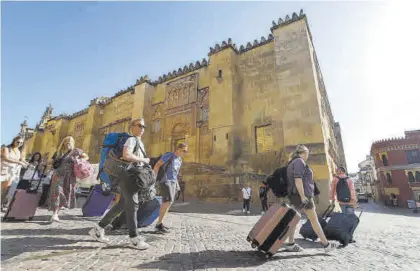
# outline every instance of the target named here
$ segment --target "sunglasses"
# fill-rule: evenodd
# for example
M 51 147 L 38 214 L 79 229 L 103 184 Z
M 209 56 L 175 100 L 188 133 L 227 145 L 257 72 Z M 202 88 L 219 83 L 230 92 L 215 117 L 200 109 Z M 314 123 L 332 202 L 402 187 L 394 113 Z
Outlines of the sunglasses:
M 145 126 L 141 124 L 137 124 L 136 126 L 138 126 L 140 128 L 146 129 L 146 126 Z
M 18 144 L 23 144 L 23 141 L 17 141 Z

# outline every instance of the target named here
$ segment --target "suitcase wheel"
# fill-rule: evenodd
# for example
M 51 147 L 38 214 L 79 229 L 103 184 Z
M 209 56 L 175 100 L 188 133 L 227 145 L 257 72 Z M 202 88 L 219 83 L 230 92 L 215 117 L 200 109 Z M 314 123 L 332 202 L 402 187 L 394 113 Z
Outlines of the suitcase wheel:
M 251 245 L 252 248 L 255 248 L 259 245 L 254 242 L 252 242 Z
M 29 221 L 33 221 L 33 217 L 29 217 L 28 219 Z
M 246 239 L 248 241 L 246 242 L 251 242 L 251 239 L 248 235 Z
M 266 253 L 265 257 L 266 259 L 270 259 L 273 255 L 272 253 Z

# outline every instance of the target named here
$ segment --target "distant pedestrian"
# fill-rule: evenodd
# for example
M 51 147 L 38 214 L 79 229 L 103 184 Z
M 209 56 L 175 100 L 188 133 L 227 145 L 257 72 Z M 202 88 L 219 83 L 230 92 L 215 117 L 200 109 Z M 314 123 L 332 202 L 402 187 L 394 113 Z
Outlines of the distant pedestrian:
M 251 214 L 250 213 L 250 207 L 251 195 L 252 191 L 250 185 L 248 184 L 246 184 L 245 187 L 242 188 L 243 206 L 243 213 Z
M 178 194 L 177 197 L 177 201 L 182 195 L 182 202 L 184 202 L 184 195 L 185 187 L 185 183 L 182 178 L 182 176 L 180 173 L 179 178 L 179 182 L 178 180 L 179 188 Z
M 330 194 L 330 198 L 332 202 L 332 205 L 335 205 L 336 198 L 338 201 L 340 206 L 343 213 L 349 213 L 354 214 L 354 210 L 357 206 L 357 199 L 354 185 L 351 179 L 346 175 L 346 171 L 344 167 L 339 167 L 337 170 L 337 176 L 333 180 L 331 184 Z
M 261 202 L 262 207 L 262 211 L 261 214 L 265 214 L 265 213 L 268 209 L 268 195 L 267 197 L 268 188 L 265 182 L 263 182 L 260 187 L 259 190 L 259 195 Z

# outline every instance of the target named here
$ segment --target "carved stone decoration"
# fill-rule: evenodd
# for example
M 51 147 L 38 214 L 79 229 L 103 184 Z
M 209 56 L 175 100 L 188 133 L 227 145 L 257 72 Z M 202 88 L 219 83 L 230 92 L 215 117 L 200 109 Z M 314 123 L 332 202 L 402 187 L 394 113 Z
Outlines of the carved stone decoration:
M 181 78 L 175 81 L 171 82 L 166 85 L 166 90 L 165 109 L 168 110 L 174 108 L 190 104 L 190 99 L 193 95 L 192 91 L 196 91 L 198 82 L 197 83 L 197 78 L 198 78 L 197 74 L 194 74 Z
M 263 35 L 261 38 L 261 43 L 267 42 L 266 41 L 266 39 Z
M 246 48 L 247 49 L 251 49 L 252 47 L 251 43 L 249 42 L 248 41 Z
M 189 68 L 189 69 L 191 72 L 194 68 L 194 64 L 192 63 L 190 63 Z
M 153 121 L 155 119 L 162 118 L 163 116 L 163 104 L 161 103 L 159 104 L 158 104 L 152 107 L 153 113 L 152 117 Z
M 292 18 L 293 19 L 295 19 L 293 20 L 298 19 L 298 15 L 294 12 L 293 11 Z
M 203 66 L 207 66 L 208 64 L 207 60 L 204 58 L 203 57 L 201 65 Z
M 222 44 L 222 48 L 226 47 L 227 45 L 226 41 L 223 41 Z
M 276 23 L 273 19 L 272 24 L 272 26 L 275 27 L 278 25 Z
M 279 18 L 278 21 L 278 25 L 280 25 L 284 23 L 283 19 L 281 18 Z
M 290 20 L 290 19 L 289 15 L 286 15 L 285 20 L 285 22 L 289 22 Z
M 269 34 L 268 39 L 270 41 L 272 41 L 274 38 L 272 34 Z
M 198 108 L 200 108 L 207 105 L 208 107 L 209 101 L 209 95 L 208 97 L 209 88 L 199 89 L 198 92 L 197 102 L 196 104 Z
M 258 46 L 259 44 L 258 40 L 255 39 L 253 45 L 254 46 Z
M 232 43 L 232 39 L 230 38 L 228 38 L 228 44 L 231 45 Z
M 240 49 L 240 53 L 241 52 L 245 51 L 245 47 L 242 45 L 241 44 L 239 51 Z
M 220 50 L 220 45 L 218 44 L 216 44 L 215 49 L 216 51 Z
M 195 66 L 196 69 L 200 68 L 201 66 L 200 62 L 198 61 L 196 61 Z

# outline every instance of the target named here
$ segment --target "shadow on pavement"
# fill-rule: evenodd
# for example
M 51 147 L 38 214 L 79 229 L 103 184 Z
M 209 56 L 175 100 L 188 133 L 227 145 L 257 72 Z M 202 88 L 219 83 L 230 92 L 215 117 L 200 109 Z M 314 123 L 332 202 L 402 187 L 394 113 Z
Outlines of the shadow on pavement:
M 171 208 L 169 212 L 188 213 L 216 214 L 226 215 L 241 216 L 260 216 L 261 212 L 260 205 L 256 203 L 252 204 L 250 209 L 251 213 L 247 215 L 242 212 L 242 203 L 240 202 L 216 203 L 218 202 L 205 202 L 197 200 L 192 200 L 187 202 L 175 202 Z
M 267 262 L 264 256 L 264 254 L 257 251 L 234 251 L 212 250 L 206 250 L 206 251 L 183 253 L 172 253 L 164 255 L 154 261 L 136 266 L 139 269 L 155 269 L 172 271 L 177 270 L 190 270 L 218 268 L 236 268 L 257 267 Z M 278 260 L 282 260 L 321 256 L 327 256 L 324 254 L 306 254 L 292 255 L 288 253 L 278 253 L 267 261 Z
M 2 236 L 11 236 L 9 235 L 25 236 L 36 235 L 34 236 L 53 235 L 59 236 L 62 235 L 75 235 L 77 236 L 82 235 L 86 235 L 87 237 L 89 230 L 93 228 L 91 227 L 88 227 L 84 228 L 78 228 L 76 229 L 72 228 L 68 229 L 64 228 L 57 228 L 35 229 L 3 229 L 1 232 Z
M 83 249 L 87 249 L 98 248 L 94 247 L 85 246 L 81 247 L 69 246 L 65 246 L 81 242 L 97 242 L 91 239 L 83 240 L 71 240 L 63 238 L 53 237 L 44 237 L 34 237 L 14 238 L 10 238 L 2 239 L 1 254 L 1 261 L 7 260 L 26 252 L 33 252 L 45 250 L 66 250 Z

